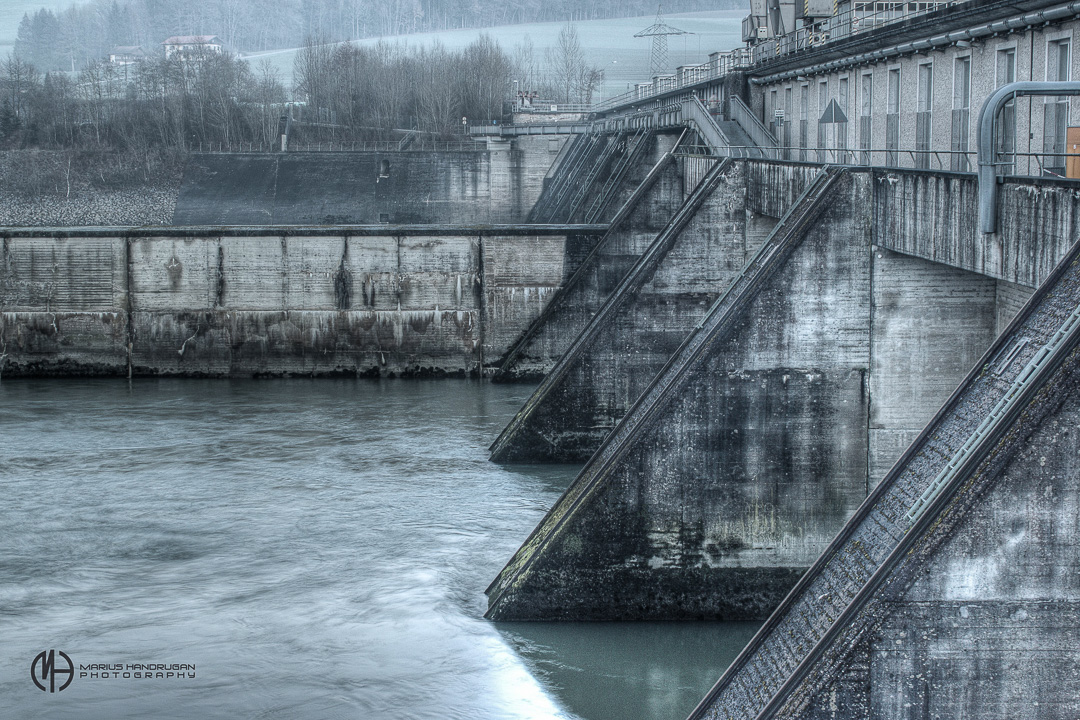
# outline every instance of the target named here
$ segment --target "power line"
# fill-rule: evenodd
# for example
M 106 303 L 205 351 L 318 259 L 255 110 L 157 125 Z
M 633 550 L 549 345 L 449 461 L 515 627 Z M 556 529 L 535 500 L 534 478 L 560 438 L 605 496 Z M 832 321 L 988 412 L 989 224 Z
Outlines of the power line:
M 657 75 L 666 72 L 668 68 L 668 49 L 667 36 L 672 35 L 694 34 L 665 24 L 662 17 L 662 5 L 659 5 L 655 23 L 634 35 L 634 37 L 652 37 L 652 49 L 650 63 L 650 75 Z

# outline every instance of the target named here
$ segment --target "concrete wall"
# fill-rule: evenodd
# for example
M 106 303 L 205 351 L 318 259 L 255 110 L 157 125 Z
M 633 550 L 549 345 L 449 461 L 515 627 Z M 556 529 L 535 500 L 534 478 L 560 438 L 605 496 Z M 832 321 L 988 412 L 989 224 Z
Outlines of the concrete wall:
M 400 153 L 352 152 L 344 153 L 192 154 L 187 164 L 173 220 L 178 225 L 235 224 L 283 225 L 288 224 L 461 223 L 494 222 L 511 219 L 516 213 L 507 195 L 492 201 L 491 157 L 485 152 L 420 152 Z
M 868 435 L 868 489 L 879 481 L 997 336 L 998 313 L 997 282 L 988 277 L 875 247 L 871 250 L 873 293 L 869 387 L 871 399 Z M 1009 309 L 1001 309 L 1000 314 L 1008 315 Z M 1016 314 L 1012 304 L 1004 303 Z
M 493 611 L 495 619 L 646 618 L 706 617 L 730 619 L 759 616 L 770 610 L 865 495 L 866 368 L 868 364 L 870 285 L 868 272 L 869 243 L 844 242 L 857 228 L 850 181 L 785 265 L 754 294 L 732 333 L 714 341 L 708 356 L 659 404 L 634 409 L 647 423 L 621 448 L 603 452 L 616 459 L 609 465 L 595 457 L 574 484 L 589 481 L 588 500 L 565 507 L 565 498 L 552 512 L 568 514 L 540 551 L 534 544 L 529 570 L 507 586 Z M 840 291 L 828 284 L 825 276 L 855 278 Z
M 823 553 L 693 715 L 696 720 L 758 717 L 767 704 L 779 718 L 952 717 L 1060 717 L 1052 703 L 1076 681 L 1077 658 L 1061 663 L 1056 656 L 1075 632 L 1075 535 L 1077 520 L 1077 374 L 1080 369 L 1076 312 L 1080 299 L 1079 244 L 1075 247 L 1003 335 L 998 337 L 944 406 Z M 1043 612 L 1052 603 L 1061 614 Z M 1035 680 L 1035 688 L 1017 687 Z
M 1080 215 L 1080 196 L 1072 182 L 1030 179 L 1007 179 L 1000 189 L 997 233 L 983 234 L 977 229 L 977 183 L 972 176 L 911 171 L 875 170 L 874 225 L 876 242 L 886 248 L 1033 288 L 1044 280 L 1068 250 L 1076 235 L 1077 219 Z
M 567 135 L 536 137 L 524 136 L 511 140 L 490 140 L 485 151 L 451 151 L 191 154 L 186 166 L 171 223 L 178 225 L 231 224 L 258 225 L 299 225 L 451 223 L 459 224 L 513 222 L 523 218 L 539 197 L 545 174 L 559 152 Z
M 549 291 L 561 284 L 566 258 L 583 239 L 545 232 L 446 230 L 426 232 L 412 228 L 388 236 L 383 228 L 345 230 L 310 228 L 287 235 L 268 230 L 130 230 L 35 233 L 7 231 L 0 266 L 0 371 L 8 375 L 159 374 L 226 376 L 270 374 L 322 375 L 340 373 L 367 375 L 458 374 L 478 372 L 485 350 L 497 356 L 540 311 Z

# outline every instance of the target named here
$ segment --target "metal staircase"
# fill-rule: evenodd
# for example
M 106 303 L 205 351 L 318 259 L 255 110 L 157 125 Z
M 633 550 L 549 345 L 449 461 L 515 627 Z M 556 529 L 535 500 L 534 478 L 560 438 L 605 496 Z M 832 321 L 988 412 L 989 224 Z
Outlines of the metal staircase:
M 668 151 L 657 162 L 627 200 L 609 221 L 608 230 L 563 286 L 559 288 L 523 336 L 506 355 L 492 379 L 496 382 L 507 380 L 518 360 L 536 336 L 567 298 L 571 296 L 589 274 L 600 256 L 601 250 L 613 234 L 617 232 L 641 199 L 655 184 L 665 169 L 675 161 L 673 151 Z M 674 146 L 678 147 L 683 137 Z
M 693 98 L 682 102 L 682 120 L 692 125 L 704 142 L 708 145 L 715 155 L 729 157 L 742 157 L 741 150 L 731 148 L 732 144 L 699 98 Z
M 651 277 L 682 231 L 716 188 L 730 164 L 730 160 L 718 161 L 651 244 L 603 304 L 586 327 L 582 330 L 524 406 L 491 446 L 493 460 L 500 461 L 511 440 L 526 420 L 532 409 L 540 403 L 563 379 L 591 341 L 596 331 L 614 317 L 627 298 L 634 293 Z
M 552 206 L 565 192 L 566 186 L 570 183 L 572 178 L 583 158 L 597 141 L 598 135 L 591 133 L 585 133 L 575 137 L 570 148 L 555 174 L 545 186 L 540 197 L 528 215 L 526 222 L 531 223 L 540 222 L 539 217 L 550 217 Z
M 626 150 L 609 174 L 600 190 L 593 196 L 593 200 L 584 214 L 582 221 L 587 224 L 595 223 L 607 207 L 620 185 L 628 170 L 635 165 L 647 145 L 652 132 L 646 129 L 642 128 L 626 139 Z
M 549 202 L 542 206 L 538 202 L 527 222 L 545 223 L 569 221 L 600 173 L 607 165 L 618 148 L 621 141 L 621 132 L 589 135 L 589 141 L 581 152 L 577 153 L 565 167 L 565 171 L 560 169 L 558 176 L 560 180 L 552 191 Z

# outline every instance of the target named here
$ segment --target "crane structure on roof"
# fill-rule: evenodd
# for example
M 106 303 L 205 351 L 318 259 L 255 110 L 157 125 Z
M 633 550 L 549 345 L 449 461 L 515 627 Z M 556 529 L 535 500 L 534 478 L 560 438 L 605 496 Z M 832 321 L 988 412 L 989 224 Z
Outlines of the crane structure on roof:
M 654 24 L 635 34 L 634 37 L 652 37 L 652 49 L 650 63 L 650 74 L 654 76 L 666 72 L 668 68 L 667 36 L 676 35 L 694 34 L 665 24 L 662 17 L 662 4 L 658 9 L 656 20 Z

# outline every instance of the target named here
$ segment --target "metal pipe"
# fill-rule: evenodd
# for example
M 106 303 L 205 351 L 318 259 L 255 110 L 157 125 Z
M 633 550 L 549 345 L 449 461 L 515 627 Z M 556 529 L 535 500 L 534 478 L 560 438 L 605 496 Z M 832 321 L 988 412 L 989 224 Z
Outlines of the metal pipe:
M 1051 82 L 1033 81 L 1020 81 L 1003 85 L 988 97 L 981 108 L 977 124 L 976 139 L 978 170 L 979 218 L 980 230 L 984 233 L 994 233 L 996 228 L 997 180 L 994 159 L 994 146 L 997 117 L 1004 104 L 1016 97 L 1029 96 L 1080 96 L 1080 81 Z

